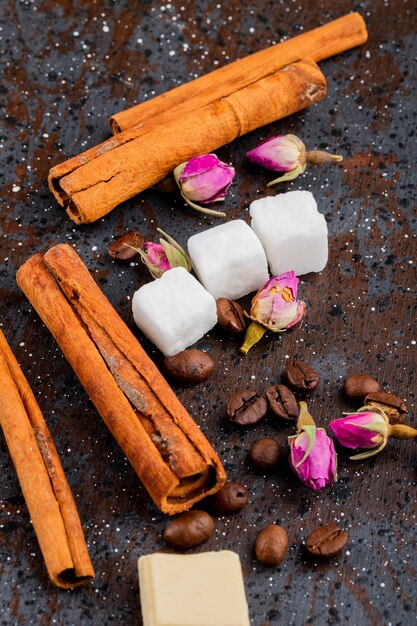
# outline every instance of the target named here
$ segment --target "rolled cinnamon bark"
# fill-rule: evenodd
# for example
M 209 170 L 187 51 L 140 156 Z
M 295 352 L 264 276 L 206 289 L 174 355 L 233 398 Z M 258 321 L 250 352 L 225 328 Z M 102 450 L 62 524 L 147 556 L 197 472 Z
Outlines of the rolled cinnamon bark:
M 111 130 L 115 134 L 141 124 L 144 132 L 147 126 L 147 120 L 157 116 L 159 125 L 169 120 L 188 111 L 194 110 L 228 95 L 281 69 L 287 65 L 308 58 L 317 62 L 367 42 L 366 24 L 360 14 L 353 12 L 321 26 L 236 61 L 160 95 L 111 116 L 109 120 Z
M 55 338 L 106 424 L 121 447 L 156 504 L 165 513 L 172 514 L 189 509 L 195 502 L 221 488 L 226 478 L 221 463 L 213 449 L 148 356 L 97 286 L 80 258 L 70 246 L 63 244 L 50 249 L 44 256 L 39 254 L 29 259 L 17 272 L 17 282 Z
M 144 134 L 140 126 L 127 130 L 82 154 L 52 168 L 49 174 L 49 186 L 59 203 L 66 208 L 68 215 L 77 223 L 86 223 L 94 221 L 106 214 L 119 204 L 163 179 L 179 164 L 201 153 L 208 153 L 259 127 L 296 112 L 324 98 L 326 93 L 326 80 L 314 61 L 304 60 L 289 66 L 220 100 L 176 118 L 168 123 L 151 127 Z
M 0 330 L 0 423 L 13 461 L 51 581 L 57 586 L 65 589 L 77 586 L 92 579 L 94 572 L 88 553 L 76 506 L 66 479 L 57 453 L 44 419 L 34 396 L 2 332 Z

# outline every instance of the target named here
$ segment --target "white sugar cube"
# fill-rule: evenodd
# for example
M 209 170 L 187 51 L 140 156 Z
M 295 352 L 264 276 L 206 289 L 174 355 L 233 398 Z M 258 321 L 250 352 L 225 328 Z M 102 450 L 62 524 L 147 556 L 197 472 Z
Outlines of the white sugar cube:
M 167 356 L 171 356 L 183 350 L 197 341 L 217 323 L 216 301 L 193 276 L 185 268 L 179 267 L 167 271 L 158 279 L 139 288 L 133 296 L 132 305 L 134 319 L 137 325 L 154 344 Z
M 221 297 L 236 299 L 260 288 L 269 278 L 266 256 L 260 241 L 251 228 L 242 220 L 233 220 L 192 236 L 188 242 L 188 248 L 193 268 L 204 287 L 217 299 Z
M 327 263 L 328 255 L 328 234 L 327 225 L 324 217 L 317 209 L 317 204 L 311 192 L 305 191 L 293 191 L 255 200 L 250 206 L 250 212 L 252 219 L 251 226 L 259 238 L 265 250 L 272 275 L 280 274 L 292 270 L 298 275 L 322 271 Z

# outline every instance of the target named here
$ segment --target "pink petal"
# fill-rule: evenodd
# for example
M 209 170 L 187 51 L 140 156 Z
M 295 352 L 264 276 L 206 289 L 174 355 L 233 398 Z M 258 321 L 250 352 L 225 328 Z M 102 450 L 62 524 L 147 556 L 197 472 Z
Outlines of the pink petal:
M 145 243 L 146 250 L 146 254 L 149 262 L 157 267 L 163 271 L 171 270 L 171 266 L 167 258 L 166 254 L 162 245 L 150 242 Z
M 308 457 L 297 468 L 297 465 L 302 459 L 308 447 L 308 436 L 303 432 L 291 441 L 290 463 L 293 469 L 305 485 L 317 491 L 327 485 L 334 482 L 336 478 L 336 455 L 333 443 L 324 430 L 317 428 L 316 433 L 315 443 Z
M 261 288 L 252 300 L 251 317 L 260 323 L 275 331 L 283 330 L 289 328 L 301 320 L 305 312 L 305 304 L 295 300 L 299 281 L 292 270 L 272 278 Z
M 352 449 L 361 448 L 366 449 L 370 449 L 380 446 L 384 440 L 384 436 L 376 431 L 372 431 L 362 428 L 361 425 L 369 425 L 373 423 L 385 424 L 385 421 L 379 413 L 368 411 L 351 415 L 333 420 L 329 425 L 339 443 L 343 446 Z
M 181 175 L 180 180 L 181 183 L 189 177 L 197 175 L 207 171 L 211 169 L 217 165 L 221 162 L 215 154 L 205 154 L 195 157 L 191 158 L 186 164 Z
M 235 172 L 234 168 L 220 161 L 215 155 L 209 154 L 191 159 L 187 163 L 180 178 L 181 189 L 184 195 L 190 200 L 203 203 L 209 203 L 219 199 L 223 199 L 235 176 Z
M 263 167 L 274 171 L 285 172 L 289 172 L 296 168 L 299 162 L 300 154 L 300 148 L 293 140 L 288 138 L 288 136 L 283 135 L 273 137 L 264 141 L 255 148 L 247 153 L 247 158 L 252 162 L 254 162 Z

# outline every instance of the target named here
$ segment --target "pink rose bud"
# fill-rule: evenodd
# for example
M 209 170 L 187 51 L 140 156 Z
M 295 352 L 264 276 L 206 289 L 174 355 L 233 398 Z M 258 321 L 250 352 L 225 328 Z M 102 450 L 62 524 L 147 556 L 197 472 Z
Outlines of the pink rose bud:
M 307 410 L 307 406 L 305 402 L 300 402 L 300 413 L 297 424 L 298 434 L 289 438 L 290 450 L 290 455 L 289 459 L 291 467 L 305 485 L 317 491 L 329 484 L 336 482 L 337 478 L 337 473 L 336 468 L 337 462 L 337 458 L 333 443 L 324 429 L 316 427 L 313 419 Z
M 361 408 L 358 412 L 332 421 L 329 426 L 342 446 L 353 449 L 362 448 L 370 451 L 349 457 L 354 460 L 361 460 L 375 455 L 384 449 L 390 436 L 401 439 L 410 439 L 417 436 L 417 430 L 405 425 L 391 425 L 387 416 L 383 410 L 378 407 L 367 406 Z
M 290 271 L 272 278 L 262 287 L 258 291 L 252 300 L 250 317 L 252 321 L 246 332 L 245 339 L 240 351 L 245 354 L 263 335 L 268 330 L 275 332 L 283 332 L 301 321 L 305 314 L 306 307 L 304 302 L 296 299 L 299 281 L 294 272 Z
M 176 181 L 186 202 L 193 208 L 201 212 L 212 215 L 226 217 L 225 213 L 211 210 L 201 206 L 195 203 L 207 204 L 224 200 L 225 197 L 235 175 L 235 169 L 219 160 L 215 154 L 205 154 L 193 158 L 175 168 L 174 175 Z
M 166 271 L 175 267 L 183 267 L 189 271 L 191 270 L 191 263 L 189 257 L 180 245 L 171 237 L 159 228 L 157 229 L 165 238 L 159 238 L 159 243 L 145 242 L 144 246 L 146 250 L 136 249 L 140 255 L 143 262 L 149 270 L 151 274 L 154 278 L 158 278 Z
M 165 253 L 164 247 L 160 244 L 149 242 L 145 242 L 146 257 L 150 265 L 152 265 L 161 270 L 162 273 L 172 268 Z
M 273 185 L 279 182 L 290 181 L 294 179 L 300 174 L 304 172 L 308 163 L 316 164 L 328 162 L 341 162 L 344 158 L 339 155 L 334 155 L 320 151 L 306 151 L 304 143 L 295 135 L 290 134 L 275 136 L 264 141 L 255 148 L 246 154 L 249 160 L 267 169 L 284 173 L 284 175 L 268 183 L 267 187 Z
M 385 419 L 381 414 L 371 411 L 366 411 L 333 420 L 329 425 L 339 443 L 344 447 L 356 449 L 357 448 L 371 449 L 379 447 L 388 437 L 388 425 Z

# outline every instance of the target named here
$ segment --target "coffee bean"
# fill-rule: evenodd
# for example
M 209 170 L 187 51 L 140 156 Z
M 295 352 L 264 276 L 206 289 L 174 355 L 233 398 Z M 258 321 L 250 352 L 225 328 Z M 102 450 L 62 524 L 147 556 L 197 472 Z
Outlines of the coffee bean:
M 211 511 L 221 515 L 235 512 L 243 508 L 248 503 L 249 497 L 248 491 L 244 485 L 234 482 L 226 482 L 224 486 L 217 492 L 205 500 L 207 503 Z
M 379 383 L 375 379 L 368 375 L 364 374 L 352 374 L 345 379 L 343 389 L 345 394 L 349 399 L 354 400 L 363 401 L 367 394 L 379 391 L 380 387 Z
M 364 404 L 381 408 L 386 414 L 390 423 L 394 425 L 404 422 L 407 409 L 405 404 L 400 397 L 392 393 L 384 391 L 375 391 L 377 392 L 370 393 L 365 397 Z
M 243 332 L 247 326 L 247 321 L 243 309 L 240 304 L 232 300 L 225 298 L 220 298 L 216 301 L 218 324 L 224 329 L 233 334 L 238 334 Z
M 138 249 L 142 249 L 144 242 L 144 237 L 137 231 L 130 231 L 118 239 L 108 247 L 108 253 L 114 260 L 121 261 L 129 261 L 135 257 L 138 254 L 131 246 Z
M 314 390 L 317 388 L 320 379 L 318 373 L 307 364 L 301 361 L 295 360 L 291 360 L 287 362 L 286 369 L 286 376 L 288 384 L 292 389 L 306 393 Z
M 297 419 L 299 414 L 299 407 L 296 399 L 292 391 L 284 385 L 278 385 L 272 386 L 267 389 L 264 394 L 267 400 L 270 411 L 279 418 L 286 421 L 293 421 Z
M 254 442 L 251 446 L 248 453 L 248 460 L 252 467 L 258 471 L 265 473 L 273 472 L 278 467 L 281 457 L 281 446 L 274 438 L 264 437 L 266 438 L 261 438 Z
M 163 535 L 166 542 L 172 547 L 176 549 L 185 549 L 193 547 L 205 542 L 210 538 L 214 531 L 214 520 L 207 512 L 199 510 L 193 510 L 181 514 L 168 524 Z
M 229 400 L 226 411 L 228 419 L 237 425 L 242 426 L 253 425 L 262 419 L 265 415 L 267 411 L 267 401 L 263 395 L 259 395 L 257 391 L 251 390 L 245 390 L 234 393 Z
M 262 563 L 266 565 L 272 566 L 280 564 L 282 562 L 286 555 L 288 547 L 288 536 L 286 531 L 283 527 L 273 524 L 264 528 L 258 535 L 255 546 L 255 551 L 257 559 Z
M 186 385 L 198 384 L 208 379 L 214 371 L 215 363 L 211 356 L 205 352 L 197 349 L 183 350 L 174 356 L 165 357 L 162 362 L 163 369 L 168 375 L 178 383 Z
M 307 552 L 312 556 L 323 558 L 331 558 L 340 552 L 345 546 L 348 540 L 348 533 L 339 528 L 336 524 L 332 523 L 316 529 L 309 535 L 305 543 Z

